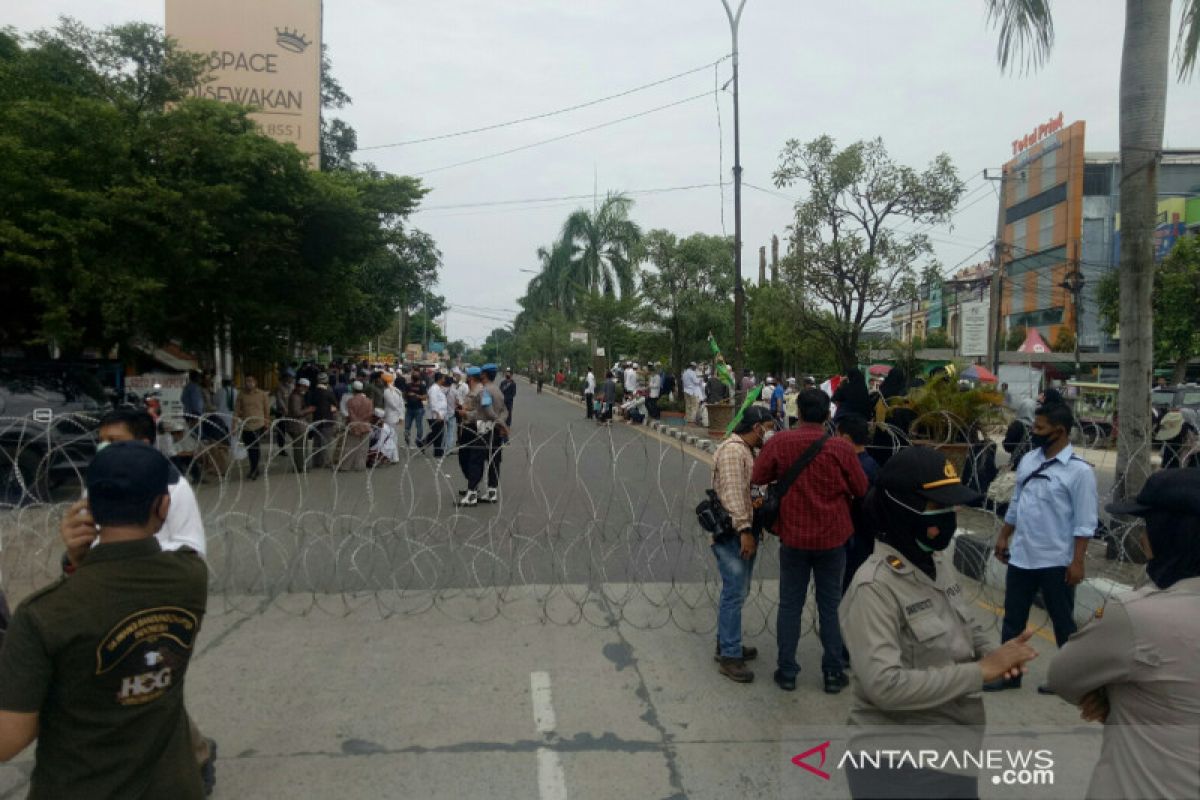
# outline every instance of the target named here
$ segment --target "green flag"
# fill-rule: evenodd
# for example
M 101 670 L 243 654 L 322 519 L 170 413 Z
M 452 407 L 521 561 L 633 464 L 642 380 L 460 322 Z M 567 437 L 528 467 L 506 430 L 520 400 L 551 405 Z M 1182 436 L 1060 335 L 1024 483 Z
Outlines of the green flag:
M 714 358 L 716 373 L 719 380 L 729 386 L 732 392 L 735 390 L 735 382 L 734 377 L 724 359 L 720 349 L 713 336 L 710 331 L 707 340 Z
M 748 394 L 745 400 L 725 431 L 726 435 L 731 434 L 742 418 L 748 408 L 760 399 L 763 386 L 755 386 Z

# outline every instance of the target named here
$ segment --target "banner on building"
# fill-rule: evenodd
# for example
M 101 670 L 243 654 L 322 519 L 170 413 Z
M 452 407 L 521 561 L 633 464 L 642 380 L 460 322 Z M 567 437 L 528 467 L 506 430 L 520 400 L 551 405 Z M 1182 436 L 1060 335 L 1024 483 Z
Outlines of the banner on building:
M 310 157 L 310 166 L 319 168 L 319 146 L 322 0 L 166 0 L 166 32 L 186 50 L 207 55 L 211 80 L 193 91 L 194 96 L 255 107 L 251 117 L 265 134 L 281 142 L 291 142 Z
M 961 347 L 961 355 L 967 357 L 980 357 L 988 355 L 990 302 L 981 302 L 962 303 L 960 315 L 962 329 L 960 337 Z

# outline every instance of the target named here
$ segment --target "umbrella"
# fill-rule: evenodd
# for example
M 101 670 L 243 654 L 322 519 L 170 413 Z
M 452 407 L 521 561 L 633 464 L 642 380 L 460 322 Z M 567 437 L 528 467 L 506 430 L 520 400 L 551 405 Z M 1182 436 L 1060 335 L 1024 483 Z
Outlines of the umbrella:
M 876 364 L 869 367 L 868 372 L 872 376 L 878 376 L 880 377 L 885 376 L 892 370 L 892 366 L 881 364 Z
M 964 378 L 985 383 L 997 383 L 997 377 L 987 368 L 980 365 L 974 365 L 965 370 L 962 374 Z

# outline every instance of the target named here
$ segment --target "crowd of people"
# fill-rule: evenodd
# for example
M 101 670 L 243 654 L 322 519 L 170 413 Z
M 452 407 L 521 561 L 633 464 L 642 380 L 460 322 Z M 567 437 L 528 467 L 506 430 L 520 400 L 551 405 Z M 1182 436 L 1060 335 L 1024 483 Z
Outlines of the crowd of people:
M 796 394 L 797 425 L 782 427 L 773 403 L 748 408 L 714 454 L 712 493 L 721 512 L 710 543 L 721 579 L 716 652 L 719 673 L 738 683 L 752 682 L 757 648 L 742 641 L 741 614 L 764 533 L 779 537 L 779 576 L 774 683 L 785 692 L 797 690 L 800 621 L 810 582 L 815 586 L 823 691 L 836 694 L 851 686 L 854 699 L 848 722 L 861 738 L 907 724 L 904 745 L 941 752 L 979 746 L 987 722 L 981 693 L 1020 689 L 1029 662 L 1037 656 L 1028 622 L 1033 599 L 1040 594 L 1059 649 L 1038 694 L 1058 696 L 1079 706 L 1083 719 L 1105 722 L 1104 747 L 1088 796 L 1199 797 L 1200 670 L 1195 657 L 1200 625 L 1200 536 L 1200 472 L 1184 469 L 1156 473 L 1134 503 L 1109 507 L 1110 513 L 1143 518 L 1150 584 L 1113 599 L 1081 630 L 1075 623 L 1075 589 L 1084 580 L 1087 545 L 1097 532 L 1098 502 L 1094 470 L 1071 448 L 1072 411 L 1053 390 L 1019 412 L 1026 436 L 1012 445 L 1014 480 L 992 556 L 1005 566 L 1003 620 L 998 641 L 975 619 L 948 551 L 958 529 L 956 509 L 982 500 L 944 453 L 924 446 L 903 446 L 880 467 L 868 453 L 870 395 L 865 383 L 832 392 L 807 387 Z M 861 763 L 848 771 L 854 797 L 978 797 L 977 776 L 969 771 L 877 768 Z
M 272 454 L 284 456 L 296 472 L 327 468 L 352 471 L 399 463 L 404 449 L 439 457 L 458 452 L 461 458 L 475 458 L 462 452 L 466 447 L 492 451 L 490 427 L 487 448 L 474 433 L 478 419 L 477 401 L 483 386 L 493 386 L 503 410 L 499 421 L 504 431 L 511 423 L 517 388 L 510 369 L 499 381 L 496 364 L 464 369 L 335 362 L 326 366 L 307 361 L 284 368 L 272 393 L 260 389 L 255 376 L 247 376 L 240 389 L 226 378 L 216 390 L 211 376 L 193 372 L 182 393 L 183 419 L 161 419 L 156 444 L 192 481 L 202 481 L 206 475 L 225 476 L 233 461 L 246 461 L 246 479 L 253 481 L 261 475 L 263 448 L 270 444 Z M 484 415 L 492 414 L 490 400 Z

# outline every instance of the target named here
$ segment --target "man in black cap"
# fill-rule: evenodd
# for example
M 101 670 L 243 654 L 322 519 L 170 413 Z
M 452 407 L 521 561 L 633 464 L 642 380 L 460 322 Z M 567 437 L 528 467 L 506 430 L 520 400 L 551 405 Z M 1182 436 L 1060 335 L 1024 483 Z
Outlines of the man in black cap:
M 1019 676 L 1036 653 L 1027 643 L 1033 631 L 1025 631 L 997 648 L 966 602 L 951 558 L 944 555 L 957 529 L 956 505 L 973 503 L 980 495 L 963 485 L 954 465 L 934 449 L 909 446 L 892 457 L 882 469 L 864 504 L 878 540 L 875 551 L 854 575 L 839 608 L 839 620 L 853 668 L 852 690 L 856 701 L 848 722 L 857 729 L 847 750 L 892 749 L 901 743 L 907 751 L 979 751 L 986 722 L 981 690 L 986 681 Z M 853 797 L 978 797 L 977 775 L 918 768 L 872 769 L 864 762 L 847 771 Z M 903 739 L 895 732 L 903 727 Z
M 0 656 L 0 760 L 10 760 L 37 737 L 38 747 L 31 782 L 31 797 L 202 798 L 204 791 L 194 758 L 183 698 L 183 683 L 207 603 L 207 568 L 198 554 L 189 548 L 164 553 L 154 536 L 166 518 L 170 504 L 168 489 L 170 464 L 154 447 L 133 441 L 113 443 L 96 455 L 86 475 L 90 512 L 98 528 L 99 544 L 87 553 L 72 576 L 30 596 L 17 611 Z
M 1178 469 L 1152 474 L 1134 502 L 1107 505 L 1110 514 L 1139 516 L 1146 524 L 1142 544 L 1149 559 L 1145 568 L 1151 581 L 1136 591 L 1112 595 L 1091 621 L 1071 637 L 1051 662 L 1047 683 L 1063 699 L 1081 707 L 1083 719 L 1104 722 L 1103 746 L 1086 796 L 1137 797 L 1200 797 L 1200 649 L 1200 473 L 1198 469 Z

